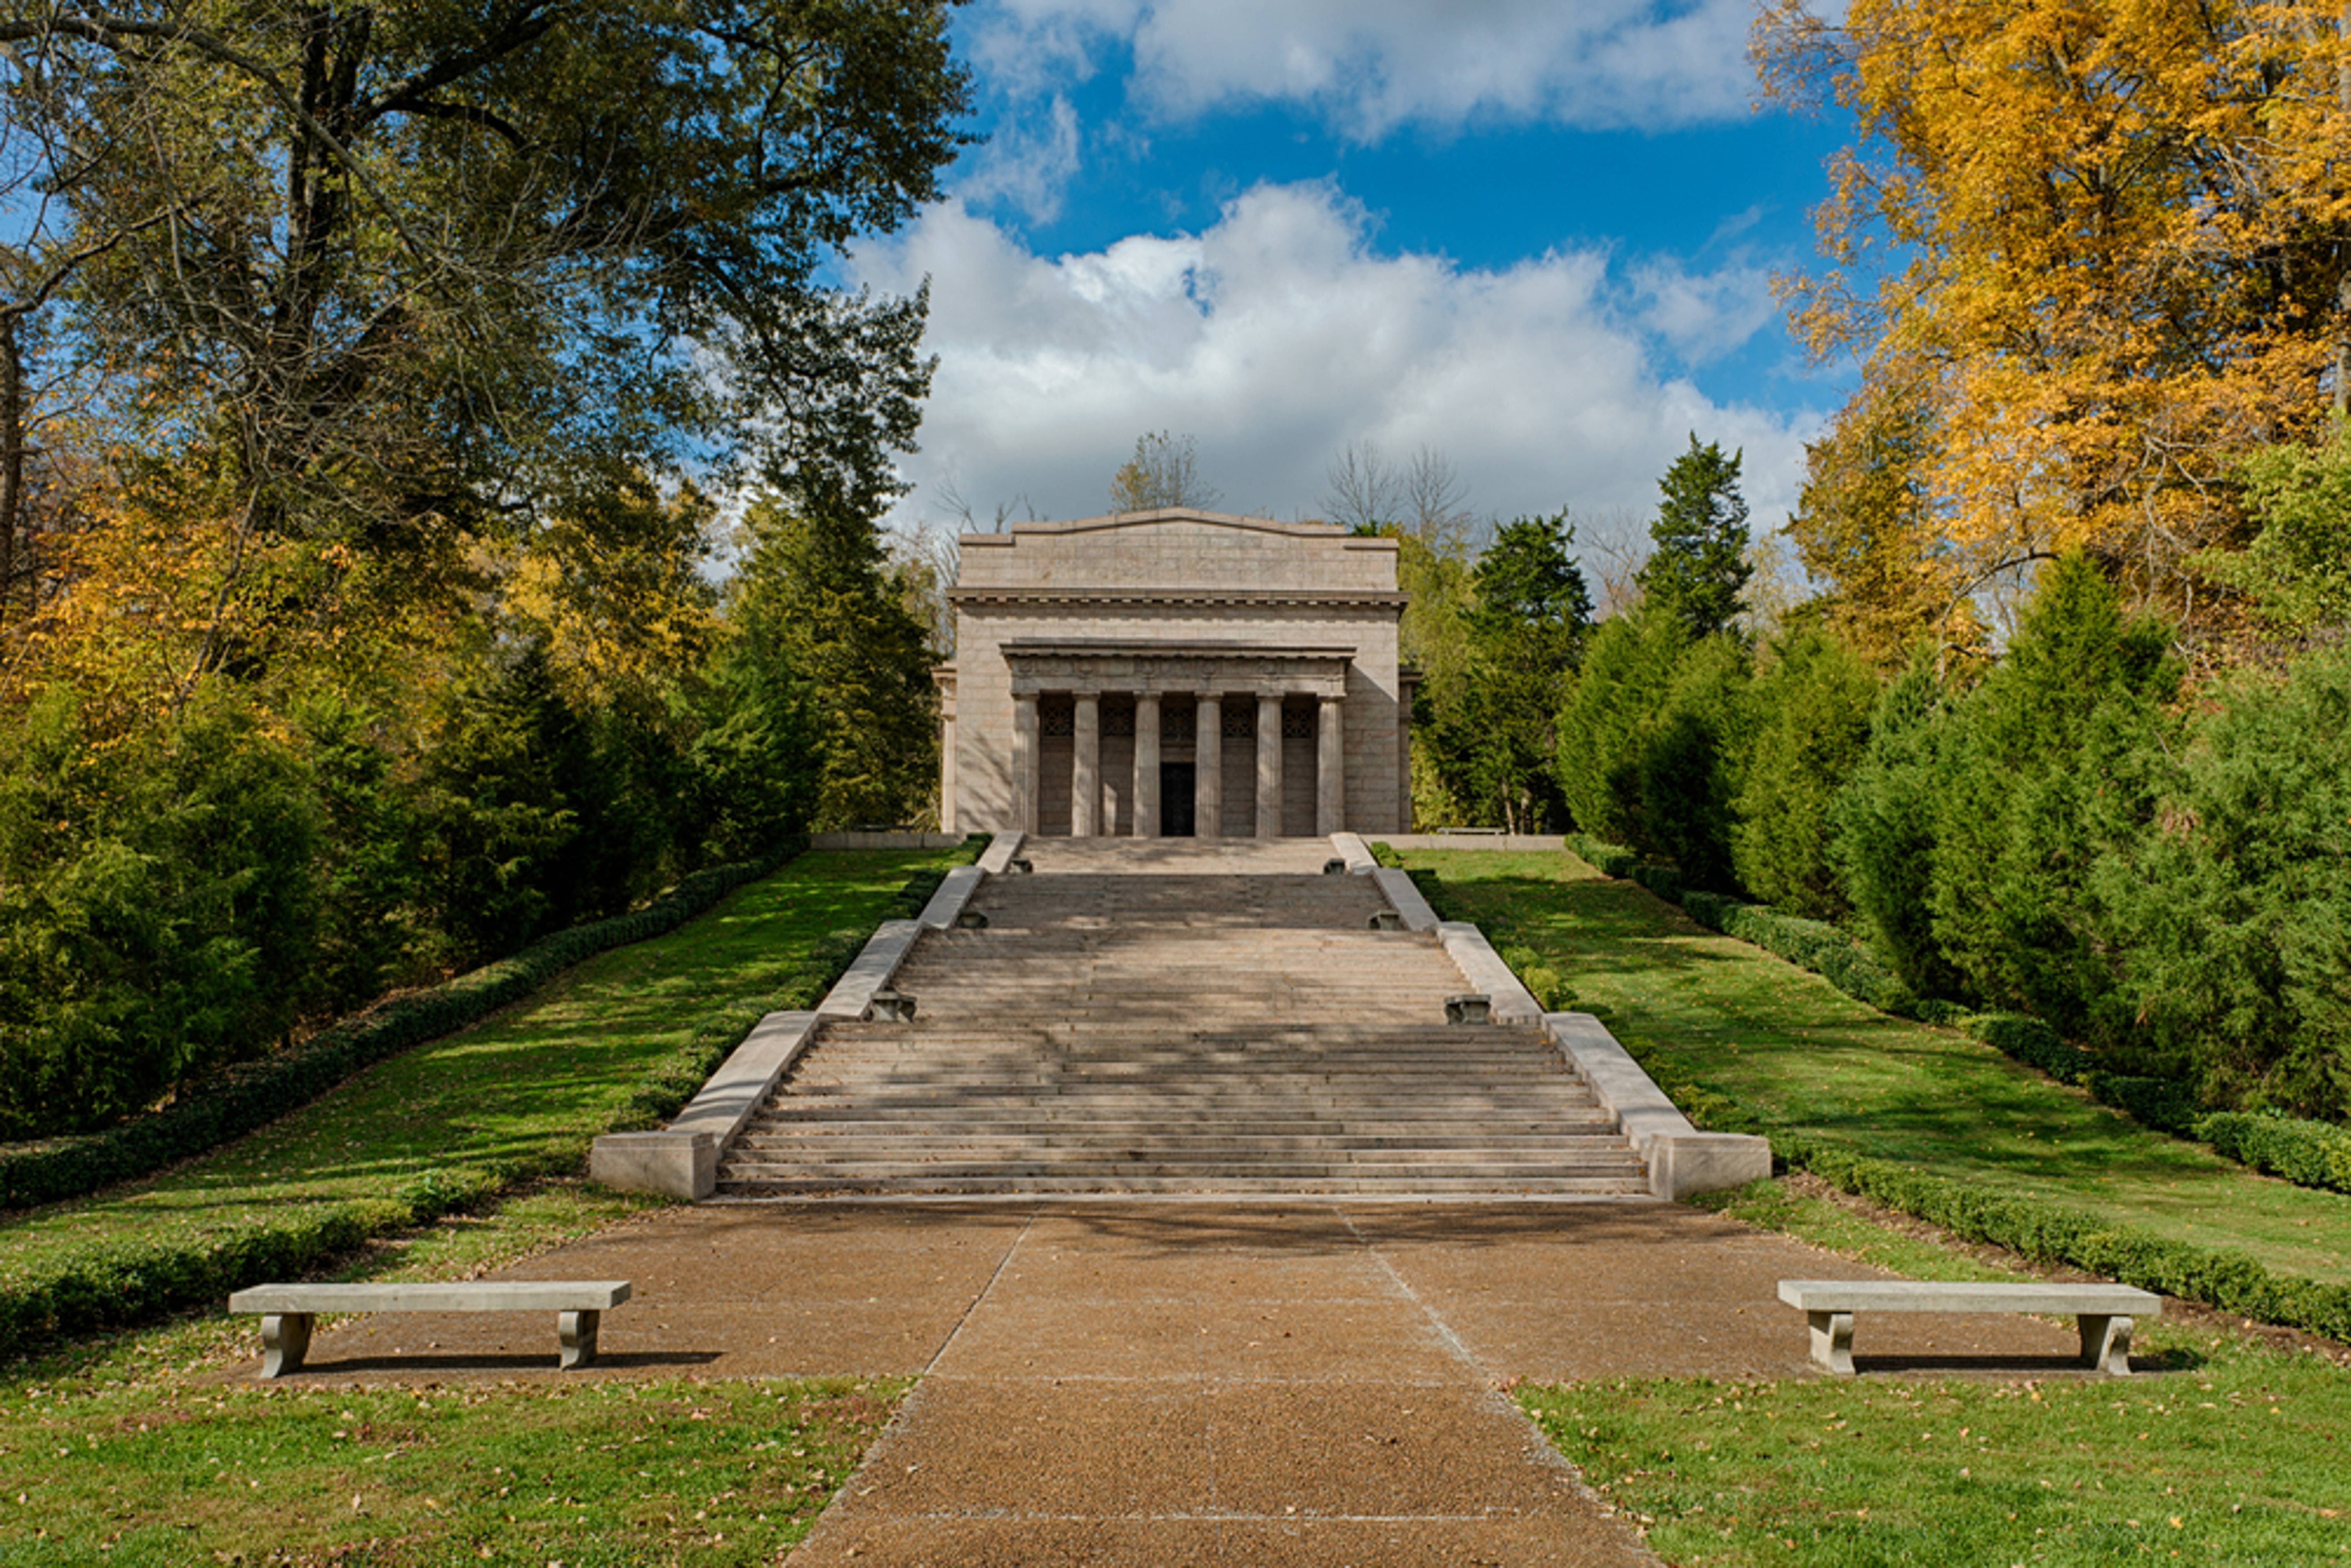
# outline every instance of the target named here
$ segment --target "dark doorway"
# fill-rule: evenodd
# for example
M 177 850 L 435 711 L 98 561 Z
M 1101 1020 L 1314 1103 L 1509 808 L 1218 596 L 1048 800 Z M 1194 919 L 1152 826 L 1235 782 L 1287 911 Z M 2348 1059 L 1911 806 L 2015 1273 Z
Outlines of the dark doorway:
M 1195 766 L 1191 763 L 1162 763 L 1160 767 L 1160 832 L 1163 837 L 1196 837 L 1195 800 Z

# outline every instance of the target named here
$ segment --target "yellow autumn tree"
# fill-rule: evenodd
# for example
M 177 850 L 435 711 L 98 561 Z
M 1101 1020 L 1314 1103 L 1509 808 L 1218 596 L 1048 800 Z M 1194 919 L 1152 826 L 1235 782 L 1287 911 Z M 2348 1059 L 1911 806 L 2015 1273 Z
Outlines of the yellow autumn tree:
M 2253 446 L 2304 435 L 2346 390 L 2346 290 L 2351 287 L 2351 77 L 2342 10 L 2333 0 L 2022 0 L 1994 7 L 1915 0 L 1854 0 L 1835 25 L 1794 0 L 1775 0 L 1758 21 L 1754 50 L 1768 94 L 1785 103 L 1837 102 L 1855 115 L 1862 140 L 1833 164 L 1833 193 L 1816 214 L 1828 269 L 1785 282 L 1795 326 L 1816 354 L 1855 353 L 1865 366 L 1861 403 L 1900 387 L 1924 409 L 1911 476 L 1926 496 L 1943 574 L 1960 586 L 2016 564 L 2080 548 L 2107 562 L 2138 600 L 2196 613 L 2191 553 L 2242 538 L 2232 470 Z M 1871 411 L 1857 407 L 1847 424 L 1869 427 Z
M 690 482 L 666 496 L 649 477 L 636 473 L 581 495 L 559 517 L 500 547 L 491 555 L 506 622 L 546 649 L 555 680 L 569 700 L 584 708 L 626 706 L 642 714 L 658 712 L 683 672 L 702 667 L 717 630 L 717 590 L 703 571 L 709 556 L 717 507 Z

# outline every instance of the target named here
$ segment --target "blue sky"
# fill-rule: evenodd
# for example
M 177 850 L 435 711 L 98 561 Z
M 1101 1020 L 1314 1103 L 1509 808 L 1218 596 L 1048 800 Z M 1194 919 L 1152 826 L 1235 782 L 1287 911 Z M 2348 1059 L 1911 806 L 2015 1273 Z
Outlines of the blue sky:
M 852 273 L 883 289 L 931 280 L 937 379 L 901 524 L 944 523 L 962 500 L 985 522 L 999 506 L 1056 518 L 1103 510 L 1109 476 L 1144 430 L 1188 434 L 1229 509 L 1318 516 L 1332 459 L 1352 440 L 1401 457 L 1426 444 L 1452 459 L 1479 513 L 1503 517 L 1571 507 L 1595 530 L 1633 526 L 1689 432 L 1743 448 L 1758 528 L 1782 521 L 1801 476 L 1802 442 L 1843 397 L 1848 371 L 1808 365 L 1786 336 L 1769 278 L 1813 262 L 1808 209 L 1826 193 L 1823 162 L 1846 138 L 1844 125 L 1750 109 L 1758 92 L 1745 57 L 1749 0 L 979 0 L 958 15 L 958 50 L 975 70 L 977 147 L 950 171 L 946 199 L 853 258 Z

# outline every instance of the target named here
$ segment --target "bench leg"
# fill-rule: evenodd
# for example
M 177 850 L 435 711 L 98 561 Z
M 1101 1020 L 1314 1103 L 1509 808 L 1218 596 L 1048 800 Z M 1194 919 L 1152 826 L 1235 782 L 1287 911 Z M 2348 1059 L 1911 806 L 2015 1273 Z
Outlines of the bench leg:
M 1854 1315 L 1846 1312 L 1810 1312 L 1808 1315 L 1813 1359 L 1833 1374 L 1853 1375 L 1855 1371 L 1851 1357 Z
M 278 1378 L 299 1370 L 308 1351 L 313 1322 L 313 1314 L 306 1312 L 264 1314 L 260 1326 L 264 1354 L 261 1378 Z
M 2082 1363 L 2088 1367 L 2102 1368 L 2112 1375 L 2129 1375 L 2128 1351 L 2135 1321 L 2130 1316 L 2083 1313 L 2077 1315 Z
M 565 1311 L 559 1315 L 559 1337 L 561 1348 L 560 1370 L 573 1370 L 592 1363 L 596 1355 L 601 1313 L 598 1310 Z

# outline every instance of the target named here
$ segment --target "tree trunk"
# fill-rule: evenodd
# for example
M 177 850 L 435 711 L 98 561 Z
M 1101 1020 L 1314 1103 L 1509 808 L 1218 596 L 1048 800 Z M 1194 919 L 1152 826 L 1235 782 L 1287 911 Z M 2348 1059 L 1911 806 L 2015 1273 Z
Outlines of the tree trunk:
M 8 622 L 18 569 L 16 545 L 22 510 L 25 435 L 22 364 L 18 349 L 18 317 L 12 314 L 0 319 L 0 628 Z

